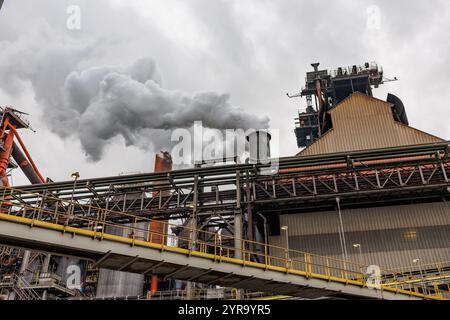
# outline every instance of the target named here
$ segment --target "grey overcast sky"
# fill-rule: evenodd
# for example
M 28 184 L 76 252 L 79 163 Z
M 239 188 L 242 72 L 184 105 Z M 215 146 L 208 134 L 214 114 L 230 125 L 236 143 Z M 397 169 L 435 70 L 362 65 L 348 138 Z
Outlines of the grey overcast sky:
M 386 76 L 399 78 L 398 82 L 388 83 L 375 91 L 375 96 L 384 99 L 389 91 L 397 95 L 404 101 L 411 126 L 446 139 L 450 138 L 449 116 L 450 50 L 450 2 L 445 0 L 419 1 L 334 0 L 326 1 L 279 0 L 25 0 L 6 0 L 0 13 L 0 105 L 11 105 L 30 114 L 28 118 L 36 132 L 22 132 L 23 137 L 42 173 L 56 180 L 67 180 L 72 172 L 79 171 L 84 178 L 124 173 L 152 171 L 155 151 L 159 151 L 164 132 L 148 130 L 173 128 L 182 121 L 200 119 L 220 128 L 226 127 L 234 119 L 244 126 L 259 125 L 280 129 L 281 155 L 294 155 L 297 151 L 293 129 L 297 110 L 304 108 L 304 101 L 286 99 L 285 92 L 297 92 L 303 84 L 305 72 L 311 69 L 310 63 L 318 61 L 323 67 L 330 68 L 375 61 L 382 65 Z M 80 29 L 69 29 L 66 24 L 71 15 L 67 9 L 74 5 L 80 8 Z M 27 182 L 21 174 L 15 173 L 13 184 L 22 184 Z M 122 115 L 124 104 L 127 111 Z

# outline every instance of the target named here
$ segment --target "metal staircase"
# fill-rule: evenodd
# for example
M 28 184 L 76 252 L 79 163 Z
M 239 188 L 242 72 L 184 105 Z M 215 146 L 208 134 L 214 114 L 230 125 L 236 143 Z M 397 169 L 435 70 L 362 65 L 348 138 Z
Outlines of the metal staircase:
M 41 298 L 33 289 L 32 290 L 30 285 L 24 278 L 24 277 L 17 275 L 15 275 L 13 279 L 13 289 L 21 301 L 22 300 L 41 300 Z
M 8 275 L 5 275 L 2 279 L 0 283 L 0 288 L 5 288 L 15 293 L 15 300 L 41 300 L 41 297 L 32 289 L 30 285 L 23 276 L 16 274 L 12 274 Z

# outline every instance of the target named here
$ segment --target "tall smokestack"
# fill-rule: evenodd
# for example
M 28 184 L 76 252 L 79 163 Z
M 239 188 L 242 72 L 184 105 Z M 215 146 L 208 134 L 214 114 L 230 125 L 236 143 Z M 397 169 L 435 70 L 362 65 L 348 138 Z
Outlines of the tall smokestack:
M 171 171 L 172 169 L 172 160 L 171 156 L 169 152 L 161 151 L 160 153 L 156 154 L 155 159 L 155 166 L 154 171 L 156 172 L 160 172 Z
M 249 151 L 250 155 L 249 162 L 252 163 L 263 163 L 269 160 L 271 156 L 270 153 L 270 145 L 271 135 L 267 131 L 263 130 L 256 130 L 251 133 L 246 137 L 249 144 Z

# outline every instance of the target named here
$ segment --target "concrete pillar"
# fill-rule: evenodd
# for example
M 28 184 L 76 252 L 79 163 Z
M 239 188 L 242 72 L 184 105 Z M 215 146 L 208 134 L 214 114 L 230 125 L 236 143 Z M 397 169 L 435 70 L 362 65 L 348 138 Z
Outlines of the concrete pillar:
M 190 281 L 189 280 L 186 284 L 186 289 L 185 287 L 186 293 L 186 300 L 192 300 L 194 297 L 195 291 L 195 283 Z

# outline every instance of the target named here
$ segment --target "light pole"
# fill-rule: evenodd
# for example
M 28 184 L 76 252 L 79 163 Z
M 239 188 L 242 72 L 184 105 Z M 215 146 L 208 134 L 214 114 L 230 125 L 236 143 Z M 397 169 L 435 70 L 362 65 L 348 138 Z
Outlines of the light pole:
M 411 261 L 416 265 L 418 265 L 420 274 L 422 274 L 421 266 L 420 263 L 420 259 L 418 258 L 414 259 Z
M 362 270 L 363 266 L 362 249 L 362 247 L 360 243 L 357 243 L 353 244 L 353 246 L 355 249 L 358 249 L 359 255 L 359 261 L 360 267 Z
M 416 265 L 418 265 L 419 271 L 420 272 L 419 276 L 421 280 L 422 284 L 422 289 L 423 287 L 424 293 L 428 292 L 426 290 L 426 285 L 424 280 L 423 282 L 423 275 L 424 277 L 422 270 L 419 257 L 412 260 L 412 262 Z M 411 278 L 412 276 L 412 271 L 411 273 Z
M 282 225 L 281 230 L 285 231 L 286 247 L 286 253 L 285 251 L 286 258 L 285 256 L 286 260 L 286 264 L 288 267 L 289 259 L 289 248 L 288 231 L 288 226 L 283 226 Z
M 75 172 L 71 174 L 71 178 L 74 179 L 74 188 L 76 187 L 76 183 L 80 176 L 80 173 L 79 172 Z

